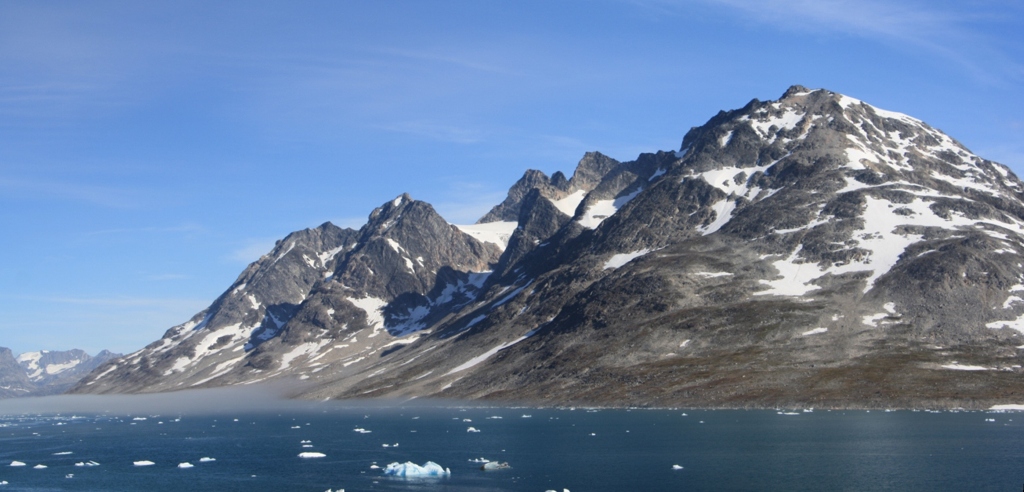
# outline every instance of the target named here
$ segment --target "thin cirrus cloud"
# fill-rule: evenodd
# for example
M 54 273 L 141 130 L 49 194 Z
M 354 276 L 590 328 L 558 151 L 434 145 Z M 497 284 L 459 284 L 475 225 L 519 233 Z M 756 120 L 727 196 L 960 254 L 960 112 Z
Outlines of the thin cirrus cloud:
M 0 190 L 9 195 L 19 195 L 39 199 L 59 199 L 89 203 L 95 205 L 118 208 L 131 208 L 140 205 L 142 198 L 140 193 L 130 190 L 115 187 L 66 182 L 26 179 L 0 178 Z
M 448 143 L 465 144 L 472 144 L 481 142 L 485 138 L 480 130 L 422 121 L 409 121 L 386 125 L 376 126 L 377 129 Z
M 884 2 L 872 0 L 634 0 L 634 4 L 657 8 L 662 11 L 680 11 L 687 6 L 697 4 L 726 8 L 756 22 L 778 26 L 787 29 L 821 33 L 839 32 L 867 39 L 909 45 L 915 49 L 922 49 L 936 57 L 961 66 L 981 82 L 1004 84 L 1024 79 L 1024 65 L 1000 48 L 993 36 L 972 26 L 972 21 L 1013 19 L 1021 14 L 1021 8 L 1007 3 L 972 4 L 954 8 L 944 4 L 913 1 L 895 2 Z

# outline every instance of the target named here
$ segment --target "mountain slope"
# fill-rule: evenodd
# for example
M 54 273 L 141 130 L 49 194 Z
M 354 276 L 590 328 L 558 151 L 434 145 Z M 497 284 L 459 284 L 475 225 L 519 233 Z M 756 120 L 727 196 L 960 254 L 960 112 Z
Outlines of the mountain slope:
M 679 151 L 644 154 L 631 162 L 618 162 L 595 153 L 585 156 L 571 179 L 529 171 L 477 226 L 514 223 L 501 255 L 472 240 L 478 261 L 466 270 L 455 256 L 441 259 L 435 280 L 417 277 L 408 246 L 376 247 L 373 267 L 387 272 L 410 271 L 405 278 L 359 276 L 360 260 L 346 260 L 340 288 L 324 281 L 303 304 L 301 322 L 261 347 L 246 350 L 247 366 L 219 379 L 188 379 L 178 384 L 229 384 L 287 375 L 309 380 L 300 396 L 322 398 L 426 396 L 581 404 L 688 406 L 982 406 L 1018 402 L 1024 395 L 1018 346 L 1024 326 L 1024 200 L 1024 185 L 1005 166 L 980 158 L 943 133 L 909 116 L 885 111 L 840 94 L 794 86 L 777 101 L 752 101 L 688 131 Z M 416 241 L 428 236 L 443 244 L 466 242 L 439 226 L 416 231 Z M 320 307 L 329 306 L 350 322 L 343 333 L 333 333 Z M 388 336 L 379 338 L 380 325 L 358 322 L 360 310 L 371 314 L 380 306 Z M 169 389 L 167 377 L 143 378 L 130 391 Z M 377 301 L 341 302 L 343 286 Z M 345 357 L 314 355 L 340 340 Z M 76 389 L 91 392 L 102 372 Z M 124 385 L 100 384 L 101 391 L 125 391 Z M 374 232 L 363 229 L 360 244 L 371 244 Z M 460 292 L 459 301 L 448 301 L 447 293 Z

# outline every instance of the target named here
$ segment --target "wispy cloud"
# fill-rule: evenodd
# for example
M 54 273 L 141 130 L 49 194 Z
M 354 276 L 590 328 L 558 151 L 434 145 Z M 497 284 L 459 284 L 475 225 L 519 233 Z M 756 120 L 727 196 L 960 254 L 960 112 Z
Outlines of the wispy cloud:
M 133 190 L 113 187 L 69 182 L 6 178 L 0 177 L 0 190 L 4 190 L 7 195 L 19 193 L 28 198 L 62 199 L 85 202 L 103 206 L 119 208 L 131 208 L 139 205 L 142 200 L 142 194 Z
M 387 125 L 377 126 L 378 129 L 405 134 L 438 141 L 461 144 L 469 144 L 478 143 L 483 140 L 483 132 L 479 130 L 423 121 L 411 121 Z
M 146 308 L 169 309 L 193 308 L 207 304 L 209 300 L 170 298 L 118 297 L 73 297 L 51 296 L 23 296 L 19 299 L 29 301 L 84 306 L 122 309 L 129 308 Z
M 440 52 L 418 51 L 405 49 L 387 48 L 378 48 L 374 51 L 385 54 L 420 61 L 445 64 L 478 71 L 506 75 L 513 75 L 514 72 L 503 67 L 487 63 L 476 61 L 469 57 Z
M 182 274 L 168 273 L 163 274 L 158 274 L 150 275 L 146 276 L 147 279 L 157 281 L 165 281 L 182 280 L 189 279 L 190 276 Z
M 115 228 L 92 231 L 84 234 L 88 236 L 128 234 L 155 233 L 153 234 L 174 233 L 178 233 L 187 234 L 205 232 L 206 228 L 198 224 L 192 223 L 186 223 L 174 226 L 156 226 L 133 228 Z
M 246 240 L 243 245 L 229 252 L 226 256 L 228 260 L 244 264 L 248 264 L 258 260 L 261 256 L 270 252 L 274 248 L 277 238 L 260 238 Z
M 923 49 L 935 56 L 963 67 L 980 80 L 990 83 L 1005 83 L 1024 79 L 1024 64 L 1003 52 L 989 33 L 977 30 L 971 23 L 984 20 L 1012 19 L 1022 14 L 1021 7 L 999 2 L 982 5 L 972 3 L 956 8 L 931 2 L 909 1 L 845 0 L 633 0 L 632 3 L 667 12 L 682 13 L 683 8 L 697 4 L 725 7 L 753 21 L 775 25 L 788 29 L 820 33 L 839 33 Z

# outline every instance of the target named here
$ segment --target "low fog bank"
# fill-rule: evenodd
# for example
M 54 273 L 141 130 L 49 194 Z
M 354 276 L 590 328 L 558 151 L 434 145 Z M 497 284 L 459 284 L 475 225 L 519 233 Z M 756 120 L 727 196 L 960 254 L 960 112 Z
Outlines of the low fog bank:
M 64 395 L 18 398 L 0 400 L 0 415 L 89 413 L 132 414 L 213 414 L 236 412 L 299 410 L 313 407 L 315 402 L 288 400 L 289 389 L 278 385 L 250 385 L 252 386 L 189 390 L 163 393 L 128 395 Z
M 265 384 L 147 394 L 123 395 L 63 395 L 6 399 L 0 400 L 0 416 L 35 414 L 84 414 L 147 415 L 164 414 L 187 415 L 222 414 L 232 413 L 324 411 L 333 409 L 356 408 L 396 409 L 401 408 L 439 408 L 496 406 L 479 402 L 421 399 L 398 400 L 384 399 L 311 401 L 293 399 L 297 388 L 294 384 Z

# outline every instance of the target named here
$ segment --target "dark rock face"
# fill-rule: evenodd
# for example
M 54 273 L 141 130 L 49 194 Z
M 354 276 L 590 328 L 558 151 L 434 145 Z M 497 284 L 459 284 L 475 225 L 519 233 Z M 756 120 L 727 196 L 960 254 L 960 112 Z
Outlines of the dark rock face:
M 909 116 L 885 111 L 836 93 L 793 86 L 778 101 L 752 101 L 687 132 L 680 151 L 649 153 L 623 164 L 596 153 L 584 155 L 571 179 L 530 170 L 478 224 L 517 223 L 503 253 L 449 226 L 426 205 L 404 196 L 375 210 L 363 230 L 336 235 L 346 252 L 309 277 L 308 289 L 274 319 L 273 331 L 251 331 L 268 317 L 258 312 L 209 324 L 228 301 L 244 306 L 247 298 L 229 291 L 209 309 L 112 370 L 99 369 L 75 391 L 153 391 L 291 377 L 307 380 L 297 396 L 312 398 L 397 397 L 424 396 L 570 404 L 750 407 L 809 406 L 864 407 L 982 407 L 1024 400 L 1020 350 L 1024 321 L 1024 184 L 1004 166 L 978 157 L 950 137 Z M 262 343 L 239 344 L 236 333 L 268 333 Z M 315 265 L 298 263 L 288 278 L 302 278 Z M 253 264 L 252 276 L 275 266 Z

